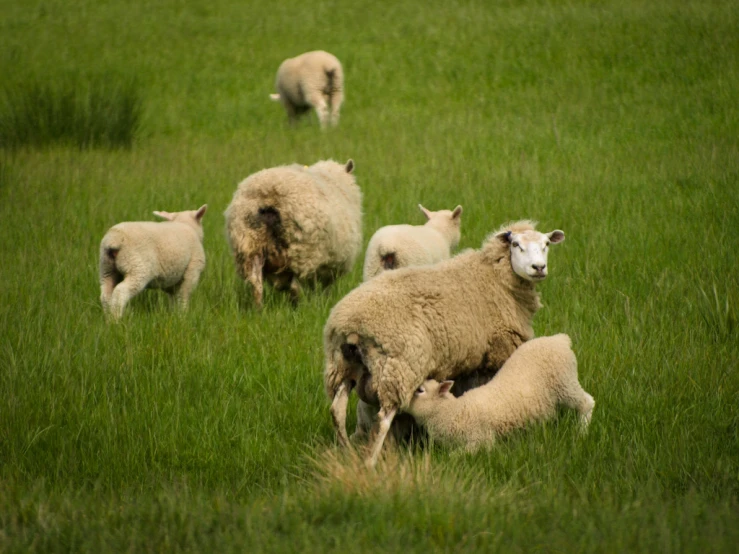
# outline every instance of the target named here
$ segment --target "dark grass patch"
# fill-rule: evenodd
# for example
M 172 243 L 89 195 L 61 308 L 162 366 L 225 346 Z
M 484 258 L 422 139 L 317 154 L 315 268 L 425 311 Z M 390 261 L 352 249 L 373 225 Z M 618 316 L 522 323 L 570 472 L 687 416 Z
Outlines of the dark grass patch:
M 66 79 L 55 82 L 27 82 L 5 87 L 0 106 L 0 147 L 12 150 L 24 147 L 40 148 L 54 144 L 72 145 L 81 149 L 98 148 L 130 148 L 140 127 L 142 111 L 142 98 L 137 84 L 132 80 L 103 76 L 81 81 Z

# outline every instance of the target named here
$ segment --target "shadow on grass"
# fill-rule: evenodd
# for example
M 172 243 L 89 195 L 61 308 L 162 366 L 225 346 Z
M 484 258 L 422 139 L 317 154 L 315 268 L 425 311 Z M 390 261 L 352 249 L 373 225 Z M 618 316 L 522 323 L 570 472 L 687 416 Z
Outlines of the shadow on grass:
M 64 79 L 54 82 L 40 82 L 30 81 L 4 87 L 0 109 L 0 147 L 13 150 L 25 147 L 39 148 L 55 144 L 73 145 L 81 149 L 98 148 L 131 148 L 140 126 L 142 111 L 142 97 L 135 81 L 103 75 L 87 80 Z

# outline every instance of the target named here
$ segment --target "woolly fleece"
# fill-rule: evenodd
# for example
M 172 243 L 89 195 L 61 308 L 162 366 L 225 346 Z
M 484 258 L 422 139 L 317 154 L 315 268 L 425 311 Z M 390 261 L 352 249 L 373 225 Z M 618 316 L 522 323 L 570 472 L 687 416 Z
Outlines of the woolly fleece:
M 239 184 L 231 202 L 225 212 L 227 236 L 239 276 L 261 287 L 262 272 L 270 280 L 294 277 L 299 280 L 318 278 L 327 285 L 339 275 L 349 271 L 355 262 L 362 246 L 361 207 L 362 196 L 353 174 L 354 164 L 351 159 L 344 165 L 331 160 L 320 161 L 309 167 L 297 164 L 266 169 L 253 174 Z M 266 210 L 274 210 L 276 222 L 267 224 L 263 215 Z M 258 276 L 254 275 L 254 266 L 263 264 Z M 261 305 L 261 290 L 256 302 Z
M 457 398 L 448 392 L 451 382 L 439 383 L 434 380 L 426 381 L 410 402 L 407 410 L 434 440 L 474 452 L 482 447 L 490 448 L 498 437 L 515 429 L 524 427 L 527 423 L 549 419 L 556 415 L 557 407 L 561 405 L 577 410 L 580 414 L 582 428 L 587 428 L 595 403 L 591 395 L 584 391 L 578 380 L 576 355 L 572 352 L 570 339 L 565 333 L 548 337 L 535 338 L 521 345 L 511 356 L 492 380 L 487 384 L 472 390 Z

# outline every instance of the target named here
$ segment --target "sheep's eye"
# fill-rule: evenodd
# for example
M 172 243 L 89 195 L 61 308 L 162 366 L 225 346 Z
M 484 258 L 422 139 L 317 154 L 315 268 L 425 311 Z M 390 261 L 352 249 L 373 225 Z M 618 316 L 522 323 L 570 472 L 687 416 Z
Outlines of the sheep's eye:
M 513 243 L 512 241 L 512 247 L 517 248 L 520 246 L 518 242 L 514 241 Z
M 416 390 L 416 394 L 421 394 L 425 392 L 423 385 Z

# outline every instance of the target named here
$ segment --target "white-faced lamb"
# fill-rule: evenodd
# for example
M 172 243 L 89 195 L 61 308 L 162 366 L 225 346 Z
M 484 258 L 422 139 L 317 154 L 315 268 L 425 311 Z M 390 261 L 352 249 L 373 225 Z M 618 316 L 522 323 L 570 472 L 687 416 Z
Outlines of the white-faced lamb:
M 577 359 L 571 348 L 570 338 L 564 333 L 549 337 L 535 338 L 519 346 L 489 383 L 469 391 L 457 399 L 450 391 L 454 381 L 427 380 L 416 391 L 406 409 L 435 441 L 474 452 L 481 448 L 490 448 L 497 438 L 515 429 L 523 428 L 529 423 L 554 418 L 560 405 L 579 411 L 581 429 L 587 429 L 595 403 L 592 396 L 583 390 L 578 380 Z
M 333 55 L 324 51 L 311 51 L 283 61 L 278 68 L 275 85 L 277 93 L 269 95 L 272 100 L 281 102 L 287 113 L 290 123 L 294 123 L 302 115 L 312 109 L 316 111 L 321 127 L 335 126 L 339 123 L 340 110 L 344 97 L 344 76 L 341 62 Z
M 356 387 L 362 401 L 381 406 L 368 464 L 375 465 L 388 431 L 396 414 L 407 407 L 416 389 L 428 378 L 446 380 L 484 368 L 499 369 L 517 347 L 534 336 L 532 325 L 533 316 L 541 305 L 535 286 L 547 276 L 548 245 L 564 241 L 564 232 L 557 230 L 547 233 L 536 232 L 531 221 L 520 221 L 504 226 L 484 241 L 481 249 L 463 252 L 452 258 L 433 265 L 412 267 L 385 272 L 359 286 L 342 299 L 332 310 L 324 328 L 325 388 L 332 402 L 331 411 L 340 444 L 348 444 L 346 413 L 350 392 Z
M 448 258 L 459 243 L 462 207 L 458 206 L 453 210 L 430 211 L 419 204 L 419 208 L 427 218 L 425 225 L 411 225 L 405 224 L 384 226 L 377 230 L 370 240 L 366 251 L 363 274 L 364 281 L 368 280 L 386 270 L 418 265 L 432 264 Z
M 154 211 L 155 215 L 166 220 L 162 222 L 122 222 L 110 228 L 101 241 L 99 269 L 101 292 L 101 300 L 104 311 L 114 319 L 118 319 L 123 315 L 124 309 L 129 300 L 147 288 L 162 289 L 174 296 L 180 308 L 186 309 L 191 294 L 197 285 L 205 265 L 202 220 L 208 205 L 204 205 L 197 210 L 177 212 Z
M 362 196 L 353 174 L 354 162 L 350 159 L 345 165 L 326 159 L 309 166 L 296 164 L 266 169 L 253 174 L 240 183 L 225 213 L 227 236 L 238 274 L 252 285 L 255 303 L 261 309 L 263 302 L 263 283 L 265 279 L 273 283 L 276 289 L 289 291 L 294 302 L 298 301 L 302 289 L 301 282 L 318 281 L 326 285 L 343 273 L 350 271 L 360 251 L 362 242 L 361 209 Z

